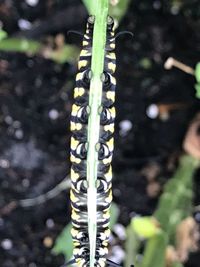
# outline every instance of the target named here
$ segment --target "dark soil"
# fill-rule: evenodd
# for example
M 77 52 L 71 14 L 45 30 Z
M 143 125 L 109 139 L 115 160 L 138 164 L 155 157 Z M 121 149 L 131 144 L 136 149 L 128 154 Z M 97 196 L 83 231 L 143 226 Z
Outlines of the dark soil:
M 113 171 L 114 175 L 113 188 L 114 200 L 120 208 L 119 222 L 127 225 L 133 213 L 149 215 L 155 210 L 159 195 L 150 198 L 147 193 L 147 178 L 142 170 L 150 164 L 156 164 L 159 170 L 156 179 L 162 187 L 176 168 L 179 156 L 182 152 L 182 144 L 185 133 L 191 120 L 199 109 L 199 102 L 195 98 L 194 84 L 195 78 L 176 69 L 168 71 L 164 69 L 163 65 L 166 59 L 171 56 L 193 67 L 200 59 L 200 26 L 199 22 L 200 8 L 200 1 L 184 1 L 178 12 L 172 5 L 173 1 L 164 1 L 134 0 L 124 18 L 120 24 L 119 31 L 128 30 L 134 33 L 133 39 L 126 35 L 119 37 L 117 41 L 117 79 L 116 106 L 117 110 L 115 140 L 115 150 L 113 162 Z M 68 174 L 70 169 L 69 154 L 69 141 L 70 137 L 69 124 L 75 75 L 77 70 L 76 65 L 65 64 L 61 65 L 39 56 L 28 56 L 24 54 L 1 52 L 0 67 L 0 152 L 0 209 L 13 200 L 35 197 L 50 190 Z M 55 256 L 51 254 L 51 249 L 44 246 L 44 238 L 49 237 L 55 239 L 64 227 L 70 220 L 70 205 L 68 192 L 62 192 L 57 197 L 42 204 L 29 208 L 18 208 L 3 213 L 0 219 L 0 267 L 59 267 L 64 261 L 63 256 Z M 25 1 L 11 1 L 1 0 L 0 5 L 0 16 L 4 29 L 12 36 L 23 36 L 43 41 L 50 35 L 54 36 L 59 33 L 66 34 L 69 29 L 84 31 L 87 13 L 80 1 L 49 0 L 41 1 L 34 7 L 29 6 Z M 158 118 L 152 119 L 147 116 L 148 105 L 155 104 L 177 104 L 166 119 Z M 185 267 L 199 267 L 199 253 L 190 254 L 190 258 Z M 18 25 L 21 18 L 31 22 L 35 25 L 30 29 L 22 31 Z M 195 205 L 199 204 L 200 192 L 200 186 L 198 176 L 195 180 Z M 75 42 L 80 47 L 81 43 L 79 38 L 68 39 L 70 43 Z M 51 118 L 52 111 L 58 115 L 56 119 Z M 130 125 L 130 130 L 124 129 L 123 125 Z

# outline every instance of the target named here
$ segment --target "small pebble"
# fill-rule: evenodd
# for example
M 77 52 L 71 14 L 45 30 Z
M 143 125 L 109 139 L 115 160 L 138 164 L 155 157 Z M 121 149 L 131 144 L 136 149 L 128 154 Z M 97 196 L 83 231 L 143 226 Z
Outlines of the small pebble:
M 21 122 L 16 120 L 16 121 L 13 122 L 12 126 L 15 128 L 20 128 L 21 124 Z
M 31 59 L 30 59 L 26 61 L 27 66 L 30 68 L 32 68 L 34 65 L 34 61 Z
M 39 0 L 26 0 L 26 2 L 28 5 L 32 7 L 36 6 L 39 2 Z
M 4 221 L 0 216 L 0 227 L 4 225 Z
M 167 121 L 170 117 L 170 116 L 169 112 L 162 112 L 160 115 L 160 119 L 163 121 Z
M 46 226 L 49 228 L 53 228 L 55 224 L 53 219 L 49 218 L 46 220 Z
M 12 117 L 8 115 L 9 116 L 7 116 L 4 118 L 5 122 L 9 125 L 13 123 L 13 121 Z
M 53 120 L 54 120 L 58 119 L 59 115 L 59 112 L 55 109 L 53 109 L 49 111 L 49 118 Z
M 157 197 L 161 189 L 161 187 L 159 183 L 157 182 L 150 182 L 147 186 L 147 195 L 151 198 Z
M 41 77 L 37 77 L 35 80 L 35 85 L 37 88 L 41 87 L 42 83 L 42 81 Z
M 116 245 L 117 246 L 113 246 L 112 250 L 112 254 L 110 258 L 109 258 L 111 261 L 119 263 L 123 261 L 125 257 L 125 253 L 124 251 L 120 246 Z
M 113 189 L 113 194 L 116 198 L 117 197 L 121 196 L 121 191 L 120 190 L 116 188 L 117 189 Z
M 30 181 L 27 179 L 23 179 L 22 182 L 22 186 L 26 188 L 28 188 L 30 185 Z
M 1 246 L 4 250 L 10 250 L 13 246 L 13 242 L 9 239 L 4 239 L 3 241 L 2 239 Z
M 27 20 L 23 19 L 19 19 L 18 21 L 18 25 L 21 30 L 29 30 L 32 26 L 31 22 L 30 22 Z
M 109 235 L 109 244 L 111 244 L 112 245 L 115 241 L 115 239 L 112 233 Z
M 126 234 L 124 226 L 121 224 L 115 224 L 113 228 L 113 230 L 118 236 L 120 240 L 125 240 L 126 238 Z
M 61 99 L 66 101 L 67 99 L 68 101 L 68 95 L 64 92 L 62 92 L 60 96 Z
M 5 169 L 10 167 L 10 164 L 8 160 L 4 159 L 0 159 L 0 167 L 5 168 Z
M 154 119 L 159 115 L 159 110 L 157 105 L 156 104 L 152 104 L 148 106 L 146 110 L 146 113 L 149 118 Z
M 58 83 L 58 79 L 54 77 L 51 79 L 51 82 L 53 85 L 57 85 Z
M 199 223 L 200 223 L 200 212 L 197 212 L 194 216 L 195 220 Z
M 23 139 L 24 134 L 22 130 L 21 129 L 17 129 L 15 132 L 15 137 L 18 139 Z
M 131 121 L 127 120 L 124 120 L 120 122 L 119 125 L 120 129 L 119 134 L 122 136 L 128 135 L 126 134 L 132 129 L 132 125 L 133 126 Z
M 26 262 L 26 261 L 25 257 L 20 257 L 18 260 L 18 264 L 19 262 L 20 266 L 25 264 Z
M 176 15 L 179 13 L 180 9 L 181 8 L 177 5 L 173 5 L 171 8 L 171 14 Z
M 43 242 L 44 246 L 48 248 L 52 247 L 53 243 L 53 239 L 50 237 L 48 236 L 44 238 Z
M 161 2 L 156 0 L 156 1 L 153 2 L 153 6 L 155 10 L 157 10 L 161 8 Z

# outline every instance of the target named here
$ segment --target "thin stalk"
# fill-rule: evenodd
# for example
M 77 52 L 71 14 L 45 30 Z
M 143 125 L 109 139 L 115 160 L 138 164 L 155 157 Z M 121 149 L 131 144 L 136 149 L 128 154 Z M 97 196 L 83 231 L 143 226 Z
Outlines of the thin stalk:
M 91 3 L 91 14 L 95 16 L 95 21 L 93 34 L 92 53 L 92 57 L 91 68 L 92 76 L 90 85 L 89 102 L 90 110 L 90 114 L 88 124 L 88 143 L 87 166 L 87 173 L 88 189 L 87 193 L 88 215 L 88 228 L 90 244 L 90 267 L 94 267 L 95 260 L 96 244 L 97 223 L 96 212 L 97 214 L 96 204 L 97 192 L 96 187 L 97 175 L 98 157 L 98 153 L 96 149 L 96 146 L 99 141 L 100 124 L 100 120 L 99 107 L 101 106 L 102 96 L 102 86 L 101 75 L 103 72 L 104 66 L 104 62 L 106 39 L 106 29 L 108 10 L 108 0 L 103 0 L 99 1 L 93 0 Z
M 189 75 L 193 75 L 195 74 L 195 70 L 191 67 L 177 60 L 172 57 L 169 57 L 164 64 L 164 68 L 169 70 L 170 69 L 173 67 L 175 67 L 181 70 L 186 73 L 191 74 Z

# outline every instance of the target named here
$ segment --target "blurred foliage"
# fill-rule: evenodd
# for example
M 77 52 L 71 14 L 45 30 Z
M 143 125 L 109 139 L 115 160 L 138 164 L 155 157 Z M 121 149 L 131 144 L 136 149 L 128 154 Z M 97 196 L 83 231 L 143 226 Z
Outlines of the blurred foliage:
M 155 219 L 153 221 L 151 217 L 136 217 L 132 219 L 127 231 L 132 231 L 132 238 L 130 232 L 127 241 L 127 262 L 126 266 L 131 265 L 131 260 L 135 260 L 136 267 L 165 267 L 165 254 L 167 245 L 176 245 L 176 229 L 183 219 L 191 215 L 192 211 L 193 189 L 193 176 L 196 169 L 199 165 L 199 161 L 189 156 L 185 155 L 180 159 L 180 163 L 174 175 L 164 187 L 164 191 L 160 198 L 158 206 L 154 214 Z M 142 261 L 136 260 L 141 246 L 140 244 L 145 237 L 147 240 Z M 183 265 L 180 263 L 174 263 L 173 267 L 179 267 Z M 131 242 L 135 242 L 138 252 L 134 247 L 134 246 Z M 131 251 L 128 246 L 132 247 Z
M 109 10 L 109 15 L 111 16 L 119 23 L 121 19 L 122 19 L 126 12 L 129 4 L 130 2 L 130 0 L 112 0 L 110 1 Z M 83 2 L 87 9 L 89 14 L 92 14 L 91 9 L 92 11 L 92 6 L 94 1 L 92 0 L 83 0 Z
M 50 50 L 48 58 L 53 60 L 58 63 L 62 64 L 67 63 L 65 62 L 71 63 L 75 62 L 78 57 L 79 53 L 79 49 L 73 45 L 67 45 L 65 44 L 62 48 L 53 50 Z
M 174 262 L 176 263 L 173 263 L 171 267 L 184 267 L 182 263 L 178 262 Z
M 125 267 L 129 267 L 134 264 L 135 267 L 137 266 L 135 265 L 138 259 L 138 253 L 141 243 L 141 238 L 139 238 L 138 233 L 137 235 L 132 225 L 130 223 L 126 229 L 126 238 L 125 249 L 126 253 L 125 262 Z
M 199 165 L 199 161 L 195 159 L 188 155 L 184 155 L 180 160 L 180 163 L 174 175 L 165 186 L 164 192 L 160 198 L 158 206 L 156 211 L 154 215 L 157 219 L 161 225 L 161 227 L 167 234 L 170 240 L 174 240 L 174 237 L 177 225 L 181 222 L 181 220 L 187 217 L 191 214 L 192 210 L 193 190 L 193 175 L 196 169 Z
M 152 217 L 138 217 L 140 216 L 133 218 L 131 221 L 131 225 L 136 234 L 143 238 L 149 238 L 156 235 L 160 230 L 157 221 Z
M 52 253 L 56 255 L 61 254 L 63 254 L 66 260 L 68 260 L 72 257 L 73 251 L 73 244 L 71 234 L 71 228 L 72 226 L 70 222 L 63 230 L 56 239 L 55 242 L 54 246 L 52 250 Z M 119 213 L 119 209 L 117 205 L 114 203 L 111 204 L 110 213 L 110 228 L 111 230 L 116 223 L 118 218 Z
M 146 57 L 143 58 L 138 62 L 139 66 L 146 70 L 151 69 L 152 65 L 152 63 L 150 59 Z
M 196 93 L 196 97 L 199 98 L 200 98 L 200 62 L 196 64 L 195 71 L 195 76 L 197 83 L 195 85 Z
M 111 16 L 119 23 L 123 17 L 125 15 L 129 5 L 130 1 L 131 0 L 121 0 L 117 1 L 109 1 L 112 3 L 112 2 L 116 2 L 116 4 L 110 4 L 109 13 L 110 17 Z
M 143 259 L 141 264 L 138 265 L 141 267 L 153 267 L 151 266 L 158 267 L 165 267 L 165 253 L 167 245 L 167 234 L 162 231 L 160 231 L 160 232 L 156 234 L 148 240 L 148 241 L 146 245 L 144 254 Z
M 7 32 L 3 31 L 5 30 L 0 29 L 0 41 L 1 41 L 7 37 Z
M 55 244 L 52 250 L 52 253 L 56 255 L 61 254 L 63 254 L 64 255 L 66 259 L 70 259 L 73 253 L 73 244 L 72 240 L 71 231 L 72 226 L 70 222 L 63 230 L 56 239 Z
M 74 62 L 77 59 L 79 51 L 74 45 L 64 45 L 60 48 L 59 49 L 55 49 L 47 48 L 44 46 L 39 42 L 27 39 L 9 38 L 5 38 L 1 40 L 0 41 L 0 51 L 13 52 L 26 53 L 30 55 L 36 55 L 38 54 L 48 59 L 50 59 L 58 63 L 62 64 L 67 62 L 70 63 Z
M 41 44 L 39 42 L 31 40 L 14 38 L 7 38 L 0 41 L 0 50 L 8 52 L 20 52 L 34 54 L 38 52 L 41 48 Z
M 0 51 L 25 53 L 33 55 L 39 54 L 58 63 L 62 64 L 67 62 L 70 63 L 74 62 L 78 56 L 78 50 L 75 46 L 66 44 L 60 49 L 51 49 L 47 48 L 40 42 L 23 38 L 12 38 L 8 36 L 6 32 L 1 29 L 0 32 Z M 129 4 L 130 0 L 120 0 L 118 1 L 111 1 L 110 7 L 109 9 L 110 15 L 114 17 L 118 23 L 122 18 L 125 14 Z M 96 2 L 92 0 L 82 0 L 90 14 L 92 9 Z

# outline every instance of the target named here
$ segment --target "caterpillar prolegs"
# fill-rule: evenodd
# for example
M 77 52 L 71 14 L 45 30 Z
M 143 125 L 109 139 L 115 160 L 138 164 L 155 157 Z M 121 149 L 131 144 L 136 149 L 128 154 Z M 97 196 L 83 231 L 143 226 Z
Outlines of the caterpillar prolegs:
M 87 201 L 87 139 L 88 119 L 90 115 L 89 98 L 89 92 L 91 75 L 92 41 L 94 22 L 94 17 L 90 16 L 87 21 L 86 32 L 83 37 L 82 48 L 80 55 L 78 66 L 78 72 L 76 76 L 76 83 L 74 91 L 74 103 L 72 107 L 71 120 L 71 130 L 72 134 L 71 141 L 71 189 L 70 194 L 72 210 L 71 221 L 72 219 L 72 230 L 71 232 L 74 245 L 73 256 L 76 263 L 82 267 L 89 266 L 89 262 L 90 248 L 88 230 Z M 101 78 L 103 83 L 102 100 L 99 110 L 100 116 L 100 126 L 99 141 L 96 145 L 96 149 L 98 153 L 97 194 L 97 212 L 96 216 L 97 224 L 96 249 L 95 254 L 95 266 L 100 267 L 106 266 L 106 257 L 108 253 L 108 241 L 110 233 L 109 226 L 110 215 L 109 210 L 112 199 L 112 170 L 111 165 L 114 143 L 113 135 L 114 131 L 115 107 L 114 108 L 116 80 L 113 76 L 116 68 L 115 45 L 114 23 L 112 18 L 108 16 L 104 66 L 104 70 Z

